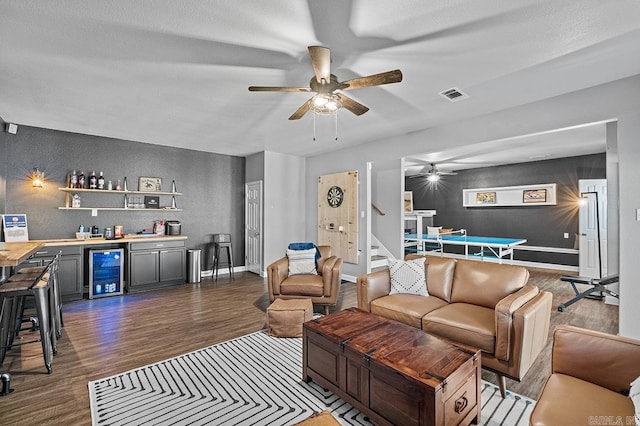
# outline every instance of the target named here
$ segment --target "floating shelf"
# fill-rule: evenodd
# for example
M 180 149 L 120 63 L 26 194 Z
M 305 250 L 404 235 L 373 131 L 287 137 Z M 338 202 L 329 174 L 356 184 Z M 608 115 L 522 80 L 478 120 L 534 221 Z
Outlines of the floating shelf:
M 135 208 L 113 207 L 81 207 L 77 208 L 71 207 L 58 207 L 59 210 L 92 210 L 101 211 L 99 210 L 108 211 L 144 211 L 153 212 L 164 211 L 179 212 L 183 210 L 178 208 L 177 209 L 169 208 L 159 208 L 155 209 L 149 208 Z
M 183 194 L 179 192 L 152 192 L 146 191 L 124 190 L 108 190 L 88 189 L 64 188 L 58 188 L 60 191 L 77 193 L 83 192 L 88 193 L 111 194 L 133 194 L 156 195 L 170 195 L 179 196 Z
M 463 207 L 480 207 L 485 208 L 505 206 L 516 206 L 531 207 L 557 204 L 556 189 L 556 183 L 546 184 L 524 185 L 501 187 L 493 187 L 469 189 L 463 189 Z

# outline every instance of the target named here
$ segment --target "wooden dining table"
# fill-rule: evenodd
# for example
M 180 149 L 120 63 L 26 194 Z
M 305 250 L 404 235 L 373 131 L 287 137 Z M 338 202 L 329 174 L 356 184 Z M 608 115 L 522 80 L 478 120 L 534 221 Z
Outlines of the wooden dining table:
M 44 241 L 27 241 L 23 242 L 10 242 L 0 243 L 0 266 L 1 270 L 0 275 L 0 282 L 4 282 L 9 276 L 11 272 L 11 269 L 17 266 L 28 258 L 42 247 L 45 245 Z

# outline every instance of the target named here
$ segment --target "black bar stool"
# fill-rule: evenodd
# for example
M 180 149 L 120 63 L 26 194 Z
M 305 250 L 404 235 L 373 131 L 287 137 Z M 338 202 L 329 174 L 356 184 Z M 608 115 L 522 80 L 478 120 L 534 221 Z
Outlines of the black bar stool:
M 220 255 L 221 248 L 226 248 L 227 256 L 227 266 L 228 266 L 231 278 L 234 278 L 233 267 L 233 253 L 231 239 L 231 234 L 213 234 L 214 249 L 213 270 L 215 274 L 215 278 L 217 281 L 218 274 Z

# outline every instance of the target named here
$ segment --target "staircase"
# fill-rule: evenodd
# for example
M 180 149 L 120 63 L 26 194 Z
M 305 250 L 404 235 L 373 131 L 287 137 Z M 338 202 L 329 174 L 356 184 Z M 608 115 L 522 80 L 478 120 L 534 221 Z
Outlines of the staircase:
M 388 257 L 378 254 L 379 246 L 371 246 L 371 270 L 372 272 L 387 268 L 388 266 Z

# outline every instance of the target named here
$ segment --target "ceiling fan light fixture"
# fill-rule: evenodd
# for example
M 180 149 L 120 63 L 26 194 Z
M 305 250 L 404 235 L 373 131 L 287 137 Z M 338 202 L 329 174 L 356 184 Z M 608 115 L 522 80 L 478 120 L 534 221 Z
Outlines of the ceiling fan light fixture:
M 309 106 L 312 111 L 317 114 L 325 115 L 334 113 L 342 107 L 342 102 L 336 94 L 332 93 L 321 93 L 314 96 Z
M 440 180 L 440 175 L 434 172 L 432 172 L 427 175 L 427 180 L 430 182 L 436 182 Z

